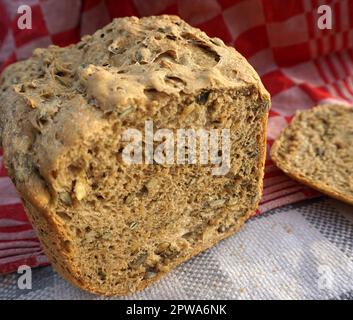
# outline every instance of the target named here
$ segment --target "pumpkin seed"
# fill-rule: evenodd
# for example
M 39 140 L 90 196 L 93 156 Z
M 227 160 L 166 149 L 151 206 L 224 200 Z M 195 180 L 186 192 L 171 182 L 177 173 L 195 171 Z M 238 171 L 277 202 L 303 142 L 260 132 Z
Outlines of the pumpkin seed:
M 75 187 L 74 189 L 77 200 L 81 201 L 87 194 L 86 188 L 84 183 L 80 181 L 76 181 Z
M 157 274 L 157 272 L 153 271 L 147 271 L 144 276 L 144 279 L 149 279 L 154 278 Z
M 59 198 L 65 205 L 69 205 L 69 207 L 72 203 L 72 200 L 70 194 L 67 192 L 60 192 L 59 194 Z
M 136 107 L 134 106 L 129 106 L 123 110 L 122 111 L 119 115 L 120 118 L 124 118 L 125 117 L 132 112 L 135 111 Z
M 138 224 L 139 223 L 135 221 L 131 223 L 130 222 L 129 229 L 131 229 L 132 230 L 136 228 Z
M 136 268 L 141 265 L 146 261 L 148 254 L 147 252 L 143 252 L 141 253 L 130 263 L 130 267 L 135 268 Z
M 223 206 L 226 201 L 225 199 L 219 199 L 209 202 L 209 206 L 212 208 L 217 208 Z

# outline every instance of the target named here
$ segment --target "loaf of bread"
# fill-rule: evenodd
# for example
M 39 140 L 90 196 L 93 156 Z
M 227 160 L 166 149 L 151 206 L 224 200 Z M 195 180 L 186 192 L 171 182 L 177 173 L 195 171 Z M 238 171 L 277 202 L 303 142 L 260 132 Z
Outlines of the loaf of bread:
M 351 204 L 353 204 L 353 108 L 339 105 L 322 105 L 308 110 L 300 111 L 296 114 L 291 123 L 280 135 L 274 143 L 271 149 L 271 157 L 277 166 L 287 174 L 293 178 L 310 186 L 330 196 Z
M 135 17 L 117 19 L 91 36 L 85 36 L 79 43 L 63 48 L 52 46 L 46 49 L 36 49 L 30 59 L 9 66 L 2 75 L 0 85 L 0 126 L 5 165 L 22 199 L 30 220 L 52 264 L 62 276 L 80 288 L 99 294 L 122 295 L 142 289 L 176 266 L 234 233 L 256 209 L 261 196 L 265 154 L 265 134 L 270 98 L 255 71 L 240 54 L 217 38 L 210 38 L 198 29 L 193 28 L 177 17 L 164 15 L 139 19 Z M 211 142 L 211 132 L 229 132 L 221 137 L 225 142 L 230 141 L 229 149 L 213 148 L 223 163 L 214 164 L 208 157 L 191 160 L 189 144 L 182 147 L 187 163 L 167 157 L 168 151 L 179 149 L 178 131 L 187 129 L 206 132 Z M 160 147 L 167 142 L 160 136 L 147 141 L 147 127 L 155 133 L 173 133 L 175 140 L 168 139 L 170 149 Z M 140 133 L 145 138 L 141 141 L 136 140 L 131 152 L 132 141 L 124 139 L 125 132 Z M 141 149 L 148 150 L 135 159 Z M 196 149 L 201 153 L 201 141 Z

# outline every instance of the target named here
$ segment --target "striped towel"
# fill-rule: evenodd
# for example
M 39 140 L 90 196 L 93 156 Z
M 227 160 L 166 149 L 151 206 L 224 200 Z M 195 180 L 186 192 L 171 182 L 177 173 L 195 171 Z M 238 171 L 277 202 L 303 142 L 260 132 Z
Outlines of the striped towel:
M 295 110 L 310 108 L 319 103 L 336 103 L 350 104 L 353 100 L 353 1 L 347 0 L 320 1 L 316 0 L 166 0 L 147 1 L 143 0 L 81 0 L 20 0 L 0 0 L 0 70 L 9 64 L 29 56 L 34 48 L 46 46 L 53 43 L 62 46 L 77 42 L 83 34 L 91 33 L 103 26 L 116 17 L 134 15 L 138 16 L 155 15 L 164 13 L 177 14 L 192 25 L 200 28 L 210 35 L 222 38 L 228 45 L 233 46 L 247 58 L 260 75 L 265 85 L 272 95 L 272 109 L 270 113 L 268 129 L 268 149 L 279 132 L 288 124 Z M 27 219 L 20 201 L 2 165 L 2 157 L 0 152 L 0 273 L 12 272 L 20 265 L 38 266 L 49 264 Z M 264 192 L 258 212 L 260 214 L 276 207 L 317 196 L 316 192 L 290 179 L 279 171 L 268 158 L 266 162 L 266 171 L 264 185 Z M 32 29 L 24 30 L 17 29 L 18 7 L 26 3 L 32 8 Z M 327 4 L 332 14 L 332 29 L 323 30 L 318 27 L 319 11 L 321 4 Z

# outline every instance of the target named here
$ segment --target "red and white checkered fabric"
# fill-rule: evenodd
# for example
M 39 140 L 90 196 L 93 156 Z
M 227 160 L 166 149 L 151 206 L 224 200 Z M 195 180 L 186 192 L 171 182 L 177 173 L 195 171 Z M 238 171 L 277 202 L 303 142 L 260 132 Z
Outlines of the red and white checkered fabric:
M 139 16 L 154 15 L 165 13 L 179 15 L 192 25 L 199 27 L 210 35 L 220 37 L 229 45 L 233 46 L 247 58 L 260 75 L 266 87 L 272 95 L 272 109 L 270 113 L 268 129 L 268 148 L 281 129 L 287 125 L 296 109 L 309 108 L 319 103 L 337 102 L 351 104 L 353 100 L 353 1 L 349 0 L 196 0 L 156 0 L 152 1 L 138 0 L 26 0 L 0 0 L 0 70 L 11 63 L 29 56 L 34 48 L 47 46 L 52 43 L 62 46 L 77 42 L 82 35 L 93 32 L 116 17 L 135 15 Z M 48 262 L 28 221 L 16 192 L 1 163 L 2 159 L 0 151 L 0 273 L 12 272 L 21 264 L 36 266 L 47 264 Z M 290 179 L 280 172 L 268 158 L 266 162 L 266 172 L 264 184 L 264 192 L 259 211 L 261 213 L 282 205 L 316 196 L 317 193 Z M 29 30 L 18 30 L 17 25 L 17 8 L 23 4 L 31 5 L 33 29 Z M 332 30 L 320 30 L 317 25 L 318 17 L 318 7 L 325 4 L 332 8 L 333 24 Z

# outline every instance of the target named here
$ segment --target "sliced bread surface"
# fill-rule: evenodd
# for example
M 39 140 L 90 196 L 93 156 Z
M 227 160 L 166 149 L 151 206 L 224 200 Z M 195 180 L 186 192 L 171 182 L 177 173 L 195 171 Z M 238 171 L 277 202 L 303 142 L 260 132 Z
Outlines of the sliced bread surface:
M 345 202 L 353 204 L 353 108 L 348 106 L 338 105 L 320 105 L 311 109 L 297 112 L 289 126 L 281 133 L 272 146 L 270 154 L 272 159 L 278 167 L 291 177 L 321 192 Z

